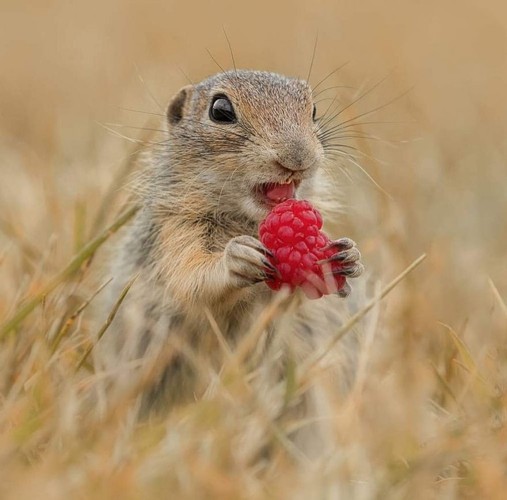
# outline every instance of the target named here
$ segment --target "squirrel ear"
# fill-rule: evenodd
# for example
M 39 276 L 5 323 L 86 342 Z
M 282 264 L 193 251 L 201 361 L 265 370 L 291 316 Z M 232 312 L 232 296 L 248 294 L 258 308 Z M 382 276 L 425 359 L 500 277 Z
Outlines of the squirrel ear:
M 179 91 L 171 100 L 168 107 L 167 112 L 167 116 L 168 120 L 171 125 L 175 125 L 182 119 L 185 106 L 191 91 L 192 87 L 191 85 L 188 85 L 179 90 Z

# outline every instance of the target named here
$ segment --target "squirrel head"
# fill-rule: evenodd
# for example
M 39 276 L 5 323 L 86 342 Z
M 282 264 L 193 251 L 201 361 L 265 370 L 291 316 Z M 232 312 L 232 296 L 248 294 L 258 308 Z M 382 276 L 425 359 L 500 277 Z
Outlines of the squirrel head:
M 216 203 L 230 210 L 231 206 L 255 221 L 263 218 L 273 205 L 286 199 L 296 197 L 300 189 L 309 184 L 324 157 L 324 150 L 317 135 L 318 127 L 315 121 L 315 107 L 310 87 L 305 81 L 267 72 L 234 70 L 215 75 L 197 84 L 184 87 L 171 100 L 167 111 L 169 167 L 178 175 L 184 176 L 195 191 L 200 189 L 216 199 Z

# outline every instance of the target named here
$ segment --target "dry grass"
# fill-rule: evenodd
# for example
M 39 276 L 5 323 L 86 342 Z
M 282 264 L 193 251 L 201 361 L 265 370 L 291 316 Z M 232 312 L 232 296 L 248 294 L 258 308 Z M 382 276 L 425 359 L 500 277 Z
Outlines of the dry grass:
M 374 2 L 215 2 L 187 5 L 150 1 L 35 2 L 2 0 L 0 23 L 0 321 L 2 330 L 0 354 L 0 498 L 9 498 L 503 498 L 507 487 L 506 384 L 507 273 L 504 261 L 507 238 L 507 153 L 505 112 L 507 108 L 507 9 L 502 1 L 472 2 Z M 314 84 L 343 62 L 351 62 L 324 84 L 355 87 L 329 90 L 320 96 L 345 103 L 387 74 L 386 81 L 346 111 L 348 118 L 383 105 L 415 85 L 408 94 L 364 119 L 363 133 L 380 137 L 381 141 L 358 138 L 350 142 L 366 155 L 359 162 L 382 189 L 377 188 L 354 164 L 344 162 L 345 174 L 338 176 L 347 210 L 333 222 L 337 235 L 351 235 L 360 245 L 369 274 L 356 287 L 353 298 L 360 305 L 424 252 L 429 257 L 353 327 L 364 335 L 358 381 L 345 401 L 332 399 L 323 370 L 313 370 L 309 378 L 296 369 L 284 387 L 263 384 L 257 370 L 234 362 L 238 353 L 225 351 L 226 366 L 220 376 L 212 376 L 201 358 L 205 396 L 175 409 L 165 418 L 137 426 L 130 416 L 132 393 L 108 413 L 82 411 L 85 394 L 101 381 L 90 356 L 77 368 L 102 326 L 93 322 L 92 309 L 102 299 L 98 288 L 110 279 L 100 262 L 111 247 L 111 239 L 99 238 L 118 215 L 124 198 L 118 179 L 131 165 L 141 140 L 151 140 L 140 127 L 157 127 L 158 117 L 120 108 L 155 113 L 186 80 L 179 68 L 194 81 L 218 70 L 204 49 L 209 48 L 222 66 L 231 66 L 222 25 L 227 29 L 238 65 L 306 76 L 317 30 L 319 41 L 311 79 Z M 317 386 L 328 409 L 320 417 L 327 444 L 316 459 L 303 455 L 287 437 L 292 429 L 309 423 L 273 418 L 272 407 L 290 403 L 303 383 Z M 110 127 L 133 142 L 109 133 L 97 123 L 120 123 Z

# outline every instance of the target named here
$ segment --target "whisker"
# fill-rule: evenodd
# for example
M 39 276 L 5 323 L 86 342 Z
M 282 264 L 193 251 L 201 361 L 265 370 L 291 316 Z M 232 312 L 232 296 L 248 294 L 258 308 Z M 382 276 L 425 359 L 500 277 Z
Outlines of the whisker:
M 308 73 L 306 79 L 307 82 L 309 83 L 312 70 L 316 53 L 317 46 L 318 42 L 318 34 L 317 32 L 315 39 L 312 56 L 310 65 Z
M 343 144 L 337 144 L 339 143 L 334 144 L 323 144 L 324 150 L 331 150 L 342 147 L 345 148 L 360 152 L 359 151 L 359 149 L 353 146 Z
M 393 197 L 373 178 L 371 174 L 370 174 L 358 163 L 357 158 L 353 155 L 336 148 L 331 148 L 330 154 L 339 156 L 344 157 L 353 165 L 357 167 L 377 189 L 378 189 L 390 199 L 393 200 Z
M 376 136 L 371 135 L 359 134 L 350 134 L 348 135 L 333 135 L 320 138 L 321 142 L 329 143 L 329 142 L 334 140 L 351 139 L 359 139 L 370 140 L 378 142 L 390 147 L 396 146 L 404 142 L 402 141 L 398 141 L 388 140 L 384 138 Z
M 98 121 L 96 121 L 97 124 L 115 136 L 136 144 L 145 145 L 149 144 L 152 145 L 157 145 L 160 143 L 148 141 L 143 141 L 129 137 L 120 133 L 104 124 Z
M 393 196 L 382 187 L 372 176 L 372 175 L 367 172 L 358 162 L 354 160 L 349 158 L 349 161 L 354 165 L 359 168 L 362 173 L 378 188 L 381 192 L 389 198 L 389 199 L 394 200 Z
M 128 108 L 118 106 L 118 109 L 125 111 L 137 113 L 152 115 L 156 116 L 165 117 L 165 114 L 158 113 L 145 111 Z
M 319 130 L 323 128 L 325 123 L 327 123 L 325 120 L 325 118 L 333 105 L 335 101 L 337 101 L 338 94 L 335 94 L 331 102 L 327 108 L 325 112 L 318 120 Z M 340 101 L 338 101 L 338 104 L 340 104 Z
M 337 85 L 335 86 L 327 87 L 314 94 L 313 93 L 314 98 L 328 91 L 336 89 L 340 89 L 357 90 L 357 87 L 345 85 Z
M 329 147 L 325 148 L 325 153 L 331 155 L 335 154 L 334 155 L 338 154 L 342 156 L 344 156 L 348 158 L 353 158 L 359 161 L 361 152 L 355 148 L 349 146 L 343 145 L 338 145 L 342 147 L 337 147 L 339 146 L 333 147 Z M 340 148 L 352 149 L 351 150 L 353 151 L 344 151 Z
M 222 29 L 228 45 L 232 61 L 235 73 L 236 71 L 237 73 L 237 67 L 235 61 L 234 55 L 233 53 L 231 44 L 229 38 L 225 29 L 224 25 L 222 25 Z
M 404 125 L 416 123 L 415 121 L 367 121 L 363 122 L 355 122 L 348 124 L 343 127 L 341 125 L 343 124 L 337 124 L 337 126 L 340 126 L 340 130 L 345 130 L 355 126 L 371 125 L 376 124 L 374 125 L 385 124 L 400 124 Z
M 320 136 L 318 136 L 322 143 L 323 142 L 335 140 L 350 139 L 361 139 L 377 141 L 386 144 L 393 144 L 393 142 L 380 137 L 368 134 L 364 134 L 358 131 L 348 131 L 350 132 L 344 135 L 334 134 L 323 134 Z
M 324 151 L 333 151 L 337 150 L 340 151 L 339 147 L 343 147 L 349 149 L 355 150 L 355 153 L 345 153 L 350 155 L 359 160 L 359 156 L 375 162 L 381 165 L 388 165 L 388 163 L 372 155 L 366 153 L 360 149 L 351 146 L 340 144 L 332 144 L 324 146 Z
M 145 127 L 134 126 L 130 125 L 115 123 L 114 123 L 107 122 L 103 124 L 106 125 L 110 127 L 125 128 L 131 129 L 148 131 L 164 133 L 166 132 L 166 130 L 153 128 Z
M 349 119 L 344 121 L 334 127 L 339 127 L 348 123 L 352 121 L 376 112 L 392 104 L 402 98 L 406 95 L 413 90 L 414 86 L 412 86 L 401 94 L 387 102 L 373 109 L 355 116 L 355 117 Z M 341 112 L 334 116 L 338 116 Z
M 220 201 L 227 182 L 229 182 L 233 176 L 238 170 L 241 166 L 239 164 L 231 173 L 226 179 L 222 185 L 221 190 L 217 199 L 216 208 L 214 213 L 215 217 L 215 220 L 218 216 L 218 212 L 220 205 Z
M 206 50 L 208 54 L 216 65 L 217 65 L 220 70 L 224 73 L 226 72 L 222 66 L 220 65 L 211 52 L 207 47 Z
M 149 87 L 146 83 L 140 72 L 139 68 L 136 63 L 134 65 L 138 78 L 143 85 L 145 89 L 149 96 L 163 114 L 164 110 L 157 99 L 156 98 Z
M 336 99 L 335 97 L 329 97 L 327 98 L 323 98 L 316 101 L 315 102 L 316 106 L 317 105 L 322 102 L 327 101 L 332 101 Z
M 325 126 L 349 108 L 358 102 L 369 94 L 384 82 L 388 78 L 386 76 L 357 97 L 357 98 L 352 101 L 335 114 L 326 120 L 322 125 Z M 356 119 L 357 117 L 353 118 Z M 349 121 L 351 120 L 346 120 Z
M 314 88 L 313 86 L 313 91 L 314 91 L 331 76 L 339 71 L 344 67 L 350 63 L 350 61 L 347 61 L 341 65 L 337 68 L 332 71 L 316 84 Z
M 180 65 L 177 65 L 177 66 L 179 70 L 183 75 L 188 82 L 192 85 L 194 85 L 194 83 Z

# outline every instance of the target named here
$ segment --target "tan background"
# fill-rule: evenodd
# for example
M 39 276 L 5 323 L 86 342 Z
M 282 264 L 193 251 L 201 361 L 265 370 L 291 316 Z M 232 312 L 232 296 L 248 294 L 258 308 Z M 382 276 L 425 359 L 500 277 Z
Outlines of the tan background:
M 393 198 L 389 200 L 350 164 L 353 185 L 346 188 L 349 217 L 341 222 L 361 243 L 373 266 L 383 245 L 393 245 L 383 255 L 382 269 L 391 272 L 424 251 L 429 252 L 436 273 L 430 286 L 432 293 L 446 296 L 446 308 L 461 310 L 464 305 L 448 296 L 463 294 L 462 300 L 475 300 L 464 288 L 485 291 L 486 276 L 493 276 L 500 285 L 507 286 L 502 258 L 507 238 L 505 223 L 505 125 L 507 64 L 507 10 L 502 2 L 328 1 L 306 2 L 133 2 L 111 0 L 107 2 L 2 1 L 0 21 L 0 132 L 0 189 L 3 217 L 14 222 L 25 239 L 45 245 L 52 234 L 64 239 L 70 232 L 72 209 L 77 200 L 89 205 L 89 218 L 94 209 L 91 201 L 103 192 L 131 145 L 107 132 L 100 124 L 117 123 L 124 127 L 144 127 L 149 116 L 120 109 L 160 112 L 150 93 L 163 107 L 171 95 L 190 78 L 194 81 L 219 70 L 207 52 L 208 48 L 222 67 L 233 67 L 223 29 L 227 31 L 238 66 L 304 76 L 308 73 L 315 37 L 319 36 L 311 80 L 315 83 L 335 68 L 348 61 L 344 70 L 326 81 L 326 85 L 348 85 L 365 88 L 387 76 L 386 81 L 351 109 L 357 113 L 368 111 L 401 95 L 397 101 L 365 119 L 404 123 L 369 125 L 366 132 L 395 143 L 390 147 L 364 140 L 358 146 L 384 163 L 361 159 L 361 164 Z M 142 133 L 134 128 L 115 128 L 122 134 L 138 139 Z M 345 103 L 352 98 L 353 91 L 344 90 L 337 98 Z M 392 251 L 404 254 L 391 270 Z M 445 269 L 455 281 L 439 278 Z M 324 95 L 331 99 L 333 90 Z
M 145 135 L 135 127 L 157 127 L 157 117 L 123 109 L 157 113 L 188 77 L 195 81 L 219 70 L 206 49 L 226 68 L 233 67 L 222 27 L 226 28 L 238 66 L 307 76 L 317 33 L 318 43 L 311 79 L 314 84 L 346 61 L 348 65 L 324 84 L 355 87 L 329 90 L 322 96 L 346 105 L 358 91 L 387 79 L 343 114 L 347 118 L 389 104 L 363 120 L 394 123 L 365 124 L 363 132 L 381 139 L 350 142 L 364 154 L 359 163 L 385 192 L 375 186 L 357 166 L 345 162 L 340 189 L 345 213 L 333 221 L 336 232 L 354 237 L 362 250 L 370 284 L 386 283 L 424 251 L 429 255 L 425 263 L 399 286 L 370 319 L 375 336 L 372 367 L 358 400 L 336 410 L 336 439 L 349 461 L 339 462 L 336 469 L 357 486 L 356 477 L 369 477 L 379 498 L 433 497 L 434 488 L 447 488 L 448 498 L 458 498 L 469 487 L 473 498 L 502 498 L 505 494 L 505 332 L 507 317 L 507 221 L 507 3 L 502 0 L 440 0 L 192 1 L 100 1 L 0 0 L 0 318 L 9 317 L 24 297 L 32 295 L 66 263 L 86 239 L 104 193 L 136 144 L 105 129 L 104 124 L 135 141 Z M 60 382 L 46 382 L 45 333 L 75 306 L 65 289 L 32 315 L 21 330 L 30 346 L 43 346 L 37 351 L 14 346 L 0 353 L 31 381 L 3 417 L 0 458 L 8 455 L 19 435 L 27 436 L 14 468 L 20 480 L 12 481 L 10 469 L 2 467 L 15 498 L 31 498 L 43 486 L 67 499 L 72 488 L 104 492 L 100 498 L 142 498 L 146 491 L 135 489 L 139 456 L 130 457 L 119 423 L 108 435 L 97 433 L 93 450 L 80 440 L 79 421 L 71 411 L 82 380 L 69 377 L 93 327 L 77 325 L 66 345 L 51 358 Z M 235 498 L 246 489 L 256 498 L 266 498 L 256 464 L 238 465 L 238 475 L 228 475 L 234 459 L 222 443 L 250 438 L 250 427 L 235 412 L 239 407 L 226 395 L 207 428 L 197 403 L 182 410 L 192 423 L 186 436 L 177 415 L 172 418 L 181 448 L 165 456 L 177 492 L 182 477 L 198 478 L 180 491 L 195 499 L 195 492 L 214 492 L 217 498 Z M 265 477 L 274 498 L 308 480 L 311 493 L 327 467 L 316 467 L 314 475 L 300 474 L 287 459 L 273 462 Z M 96 461 L 80 462 L 82 475 L 73 484 L 75 456 L 60 457 L 60 409 L 66 408 L 65 432 L 79 443 L 79 458 L 91 453 Z M 148 458 L 159 448 L 146 449 L 142 436 L 134 433 L 129 445 Z M 207 459 L 198 444 L 203 437 L 217 444 Z M 120 468 L 113 460 L 116 439 L 127 458 Z M 34 411 L 30 387 L 40 379 L 38 406 Z M 469 359 L 457 346 L 458 336 L 471 349 Z M 364 303 L 363 287 L 356 284 L 354 297 Z M 32 415 L 39 415 L 44 433 L 34 426 Z M 54 443 L 46 455 L 40 445 L 41 441 Z M 88 288 L 76 291 L 80 300 L 89 296 Z M 454 342 L 443 323 L 458 332 Z M 165 468 L 158 477 L 165 486 Z M 58 426 L 51 420 L 55 407 Z M 321 113 L 329 101 L 320 102 Z

